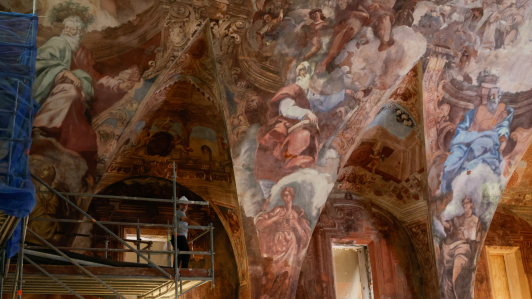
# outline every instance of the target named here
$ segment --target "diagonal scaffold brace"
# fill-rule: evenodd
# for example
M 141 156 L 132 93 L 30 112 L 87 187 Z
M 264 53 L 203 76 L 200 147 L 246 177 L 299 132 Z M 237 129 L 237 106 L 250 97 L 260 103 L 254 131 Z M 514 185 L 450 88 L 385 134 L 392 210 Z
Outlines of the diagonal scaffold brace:
M 99 278 L 83 267 L 81 265 L 58 249 L 43 238 L 28 228 L 27 230 L 36 238 L 47 246 L 55 251 L 64 258 L 66 259 L 75 266 L 81 270 L 86 274 L 92 278 L 96 280 L 102 285 L 114 293 L 118 296 L 123 299 L 127 299 L 126 298 L 114 289 Z
M 140 252 L 110 230 L 102 224 L 80 208 L 60 193 L 47 184 L 38 177 L 33 174 L 31 174 L 32 177 L 63 200 L 88 219 L 95 224 L 101 228 L 106 232 L 125 246 L 134 252 L 143 259 L 149 264 L 161 272 L 162 274 L 170 279 L 173 279 L 172 275 L 171 275 Z
M 54 276 L 41 267 L 26 256 L 23 258 L 39 270 L 44 274 L 59 284 L 67 290 L 78 298 L 81 299 L 86 299 L 80 295 L 75 291 L 62 282 Z

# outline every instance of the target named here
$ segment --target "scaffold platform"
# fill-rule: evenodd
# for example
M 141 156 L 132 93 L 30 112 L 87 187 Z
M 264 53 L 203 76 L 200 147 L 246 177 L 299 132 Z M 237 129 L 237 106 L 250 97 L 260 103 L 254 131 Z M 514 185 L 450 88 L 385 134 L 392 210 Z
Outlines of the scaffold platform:
M 11 260 L 6 257 L 6 242 L 0 244 L 0 298 L 5 294 L 11 294 L 11 299 L 21 299 L 22 294 L 71 294 L 81 299 L 85 295 L 102 296 L 115 295 L 122 299 L 126 299 L 126 295 L 135 296 L 139 299 L 178 298 L 191 290 L 208 282 L 214 287 L 214 260 L 213 223 L 206 226 L 186 226 L 190 229 L 205 230 L 192 240 L 188 241 L 190 243 L 199 238 L 208 235 L 210 239 L 210 251 L 180 251 L 174 238 L 174 250 L 142 250 L 127 243 L 132 241 L 123 239 L 108 229 L 105 225 L 136 225 L 138 235 L 141 227 L 164 227 L 176 237 L 179 226 L 175 218 L 178 204 L 210 205 L 204 201 L 182 201 L 177 199 L 175 167 L 174 162 L 173 199 L 141 198 L 122 196 L 103 195 L 124 200 L 163 202 L 172 202 L 174 209 L 173 224 L 133 223 L 102 221 L 96 220 L 68 199 L 65 194 L 55 190 L 36 176 L 32 177 L 54 194 L 80 213 L 84 219 L 63 219 L 33 218 L 25 217 L 21 219 L 0 215 L 0 236 L 9 236 L 11 229 L 20 221 L 22 226 L 22 234 L 19 245 L 20 249 L 16 256 L 16 264 L 10 264 Z M 30 229 L 27 224 L 30 219 L 34 221 L 47 221 L 77 223 L 91 223 L 104 230 L 109 237 L 118 241 L 126 248 L 102 248 L 56 247 Z M 93 258 L 73 251 L 134 252 L 137 256 L 137 263 L 123 263 L 121 267 L 110 263 L 105 259 Z M 178 269 L 176 257 L 180 254 L 207 255 L 211 257 L 210 269 Z M 150 258 L 157 254 L 169 255 L 169 267 L 172 255 L 174 258 L 173 268 L 155 264 Z M 38 240 L 41 245 L 26 244 L 25 240 L 28 233 Z M 102 195 L 88 194 L 77 194 L 78 196 L 95 197 L 102 197 Z M 142 258 L 147 264 L 139 264 Z M 39 261 L 53 261 L 43 263 L 39 266 Z M 136 239 L 140 241 L 140 234 Z
M 175 281 L 171 280 L 154 268 L 137 268 L 85 266 L 85 268 L 122 295 L 134 295 L 138 298 L 154 299 L 163 297 L 174 296 L 175 290 Z M 40 265 L 40 267 L 60 280 L 81 296 L 86 295 L 102 296 L 113 295 L 114 293 L 87 275 L 75 266 L 55 265 Z M 22 288 L 22 294 L 70 294 L 70 292 L 45 274 L 38 267 L 31 265 L 25 265 L 23 269 L 24 282 Z M 182 294 L 211 280 L 209 276 L 209 271 L 205 269 L 181 269 L 179 288 L 182 282 Z M 12 289 L 16 265 L 10 265 L 4 286 L 8 290 Z M 173 275 L 174 269 L 165 267 L 164 269 L 169 275 Z

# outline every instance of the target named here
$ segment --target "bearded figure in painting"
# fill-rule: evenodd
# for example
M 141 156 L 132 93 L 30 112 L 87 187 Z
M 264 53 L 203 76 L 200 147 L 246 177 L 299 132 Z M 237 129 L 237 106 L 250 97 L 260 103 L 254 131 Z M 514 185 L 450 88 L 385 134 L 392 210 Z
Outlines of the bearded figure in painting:
M 86 25 L 79 16 L 69 16 L 63 20 L 64 27 L 60 36 L 53 37 L 38 49 L 36 60 L 36 75 L 33 87 L 33 98 L 42 105 L 34 120 L 34 127 L 40 129 L 46 137 L 51 137 L 58 141 L 64 148 L 75 152 L 85 159 L 89 168 L 89 173 L 93 171 L 96 164 L 97 142 L 97 137 L 91 125 L 91 112 L 96 92 L 121 93 L 132 88 L 135 83 L 100 75 L 93 67 L 95 62 L 91 53 L 87 48 L 80 44 Z
M 500 165 L 503 160 L 502 153 L 505 147 L 510 134 L 510 124 L 512 120 L 514 112 L 513 108 L 509 107 L 504 103 L 500 103 L 501 95 L 500 90 L 495 87 L 491 87 L 488 92 L 487 96 L 483 96 L 483 103 L 465 114 L 462 121 L 457 126 L 455 135 L 451 141 L 450 148 L 450 154 L 445 162 L 440 186 L 442 194 L 446 194 L 452 191 L 452 182 L 457 176 L 465 171 L 471 171 L 482 163 L 487 164 L 495 174 L 500 175 L 501 173 Z
M 475 268 L 480 248 L 478 244 L 483 241 L 483 234 L 493 216 L 497 204 L 500 198 L 500 187 L 505 166 L 502 154 L 506 146 L 510 133 L 510 126 L 515 110 L 501 102 L 501 91 L 492 84 L 483 83 L 481 88 L 482 104 L 467 112 L 457 127 L 449 148 L 449 154 L 444 162 L 439 189 L 445 207 L 435 222 L 435 230 L 441 234 L 440 250 L 441 283 L 440 288 L 442 297 L 447 299 L 468 298 L 472 297 Z M 472 186 L 476 185 L 483 190 L 482 195 L 468 194 L 462 199 L 459 191 L 464 185 Z M 459 208 L 459 200 L 462 200 L 462 209 Z

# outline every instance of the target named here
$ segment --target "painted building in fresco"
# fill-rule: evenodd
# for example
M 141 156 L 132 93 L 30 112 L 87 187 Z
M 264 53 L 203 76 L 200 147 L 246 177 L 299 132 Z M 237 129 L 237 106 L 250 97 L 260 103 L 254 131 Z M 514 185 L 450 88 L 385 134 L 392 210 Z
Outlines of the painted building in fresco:
M 42 105 L 35 118 L 30 159 L 32 172 L 59 191 L 151 197 L 170 197 L 169 183 L 175 161 L 180 195 L 196 196 L 213 204 L 213 211 L 196 210 L 194 216 L 221 224 L 219 241 L 230 261 L 216 264 L 220 272 L 227 271 L 225 291 L 202 289 L 189 298 L 335 298 L 330 244 L 366 244 L 371 252 L 374 298 L 480 298 L 490 293 L 484 244 L 511 246 L 519 241 L 497 239 L 492 220 L 500 231 L 504 217 L 518 217 L 522 226 L 513 229 L 526 236 L 530 183 L 525 153 L 530 143 L 532 87 L 532 3 L 520 0 L 450 1 L 371 0 L 145 0 L 38 0 L 39 27 L 36 82 L 32 95 Z M 87 226 L 64 226 L 50 221 L 47 227 L 30 222 L 30 227 L 51 243 L 84 247 L 89 240 L 76 236 L 92 229 Z M 53 195 L 39 195 L 32 217 L 47 218 L 80 217 Z M 113 220 L 121 209 L 116 203 L 71 197 L 82 208 Z M 163 223 L 169 219 L 170 207 L 158 206 L 144 209 L 146 218 Z M 23 12 L 31 8 L 23 2 L 7 1 L 1 9 Z M 529 243 L 520 242 L 526 262 L 524 273 L 532 278 L 528 257 Z M 196 264 L 205 266 L 210 262 L 197 258 Z

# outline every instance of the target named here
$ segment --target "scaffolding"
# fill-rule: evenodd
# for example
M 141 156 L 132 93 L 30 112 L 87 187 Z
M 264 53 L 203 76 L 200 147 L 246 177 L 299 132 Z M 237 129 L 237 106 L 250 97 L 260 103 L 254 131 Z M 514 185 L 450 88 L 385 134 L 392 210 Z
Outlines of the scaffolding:
M 179 227 L 176 215 L 178 204 L 210 205 L 206 202 L 177 200 L 175 161 L 173 167 L 173 199 L 141 198 L 135 197 L 71 193 L 62 193 L 55 190 L 38 177 L 32 174 L 33 178 L 44 186 L 52 193 L 83 215 L 85 220 L 68 219 L 22 218 L 22 235 L 20 241 L 20 248 L 16 265 L 9 265 L 9 259 L 5 259 L 5 247 L 1 247 L 0 280 L 0 297 L 5 293 L 11 293 L 11 299 L 21 299 L 22 293 L 29 294 L 72 294 L 79 298 L 83 298 L 81 294 L 102 295 L 115 295 L 124 299 L 126 295 L 136 295 L 138 299 L 177 298 L 193 289 L 210 281 L 213 289 L 215 285 L 214 270 L 214 260 L 213 223 L 206 226 L 186 226 L 190 229 L 200 229 L 205 231 L 189 242 L 190 243 L 207 234 L 210 236 L 210 251 L 180 251 L 177 245 L 177 231 Z M 173 203 L 173 224 L 131 223 L 96 220 L 66 197 L 73 194 L 90 197 L 116 198 L 126 200 L 147 201 Z M 128 249 L 108 248 L 108 241 L 105 248 L 56 247 L 27 227 L 29 220 L 77 223 L 91 223 L 103 229 L 106 233 Z M 107 256 L 107 252 L 134 252 L 137 256 L 137 261 L 144 260 L 153 268 L 132 267 L 122 268 L 77 259 L 65 254 L 64 250 L 103 251 Z M 151 250 L 151 244 L 140 239 L 140 227 L 163 227 L 168 230 L 172 229 L 174 250 Z M 211 257 L 210 269 L 178 269 L 178 254 L 207 255 Z M 124 240 L 104 225 L 124 225 L 137 227 L 137 240 Z M 55 259 L 72 264 L 72 266 L 37 265 L 28 255 Z M 155 254 L 168 255 L 169 267 L 172 255 L 174 257 L 173 269 L 168 267 L 164 268 L 154 263 L 150 257 Z M 46 246 L 29 246 L 25 244 L 25 237 L 28 232 Z M 51 248 L 57 255 L 34 251 Z M 148 250 L 139 248 L 142 242 L 148 243 Z M 136 249 L 127 242 L 136 242 Z
M 36 37 L 38 17 L 34 14 L 30 15 L 0 12 L 0 54 L 2 58 L 0 64 L 0 184 L 14 188 L 24 189 L 22 182 L 29 179 L 28 165 L 29 161 L 28 154 L 31 143 L 31 135 L 34 111 L 37 105 L 32 98 L 32 90 L 35 73 L 36 51 Z
M 0 211 L 0 266 L 5 268 L 5 262 L 18 251 L 17 244 L 20 237 L 21 218 L 29 215 L 35 203 L 35 189 L 32 183 L 29 172 L 29 151 L 31 143 L 31 136 L 34 114 L 40 106 L 32 99 L 32 89 L 35 76 L 35 68 L 37 48 L 36 41 L 38 18 L 35 14 L 35 2 L 32 15 L 14 13 L 0 12 L 0 67 Z M 0 276 L 4 278 L 6 273 L 1 271 Z M 0 294 L 3 290 L 0 285 Z
M 153 299 L 172 296 L 176 298 L 197 287 L 210 281 L 214 289 L 214 271 L 213 226 L 211 222 L 208 226 L 188 226 L 188 228 L 206 230 L 195 239 L 210 234 L 210 251 L 179 251 L 174 237 L 174 250 L 153 251 L 148 243 L 148 250 L 141 249 L 140 226 L 165 227 L 177 236 L 177 222 L 175 218 L 177 205 L 186 202 L 177 200 L 175 162 L 173 176 L 173 199 L 142 198 L 58 192 L 34 175 L 29 173 L 29 153 L 34 113 L 39 106 L 32 98 L 32 88 L 35 75 L 37 17 L 35 13 L 35 1 L 33 1 L 33 15 L 0 12 L 0 115 L 0 200 L 2 200 L 0 216 L 0 298 L 5 293 L 10 293 L 12 298 L 21 299 L 22 293 L 35 294 L 72 294 L 79 298 L 84 298 L 79 294 L 104 295 L 115 295 L 123 299 L 127 295 L 135 295 L 139 298 Z M 68 195 L 173 203 L 174 217 L 171 225 L 112 222 L 104 222 L 96 220 L 68 199 Z M 118 249 L 108 248 L 108 235 L 105 248 L 56 247 L 27 227 L 30 220 L 79 223 L 91 223 L 101 228 L 111 237 L 118 241 L 128 249 Z M 49 190 L 40 192 L 51 192 L 85 217 L 84 220 L 68 219 L 33 219 L 28 216 L 35 203 L 35 190 L 31 178 L 39 182 Z M 144 259 L 152 268 L 127 268 L 111 267 L 106 264 L 91 263 L 84 260 L 72 258 L 68 250 L 104 251 L 106 256 L 108 252 L 134 252 L 137 256 L 137 263 Z M 178 269 L 178 254 L 211 255 L 210 269 Z M 110 230 L 104 225 L 132 225 L 137 227 L 136 249 Z M 165 268 L 154 263 L 150 257 L 155 254 L 163 254 L 174 257 L 174 267 L 170 264 Z M 36 256 L 68 262 L 69 266 L 39 265 L 29 256 Z M 28 232 L 46 246 L 28 246 L 25 241 Z M 19 248 L 16 265 L 10 265 L 10 257 L 17 251 L 10 245 L 19 242 Z M 207 201 L 187 201 L 186 204 L 209 205 Z M 50 249 L 56 254 L 42 253 L 41 249 Z M 20 230 L 20 241 L 17 234 Z M 14 241 L 9 242 L 12 236 Z

